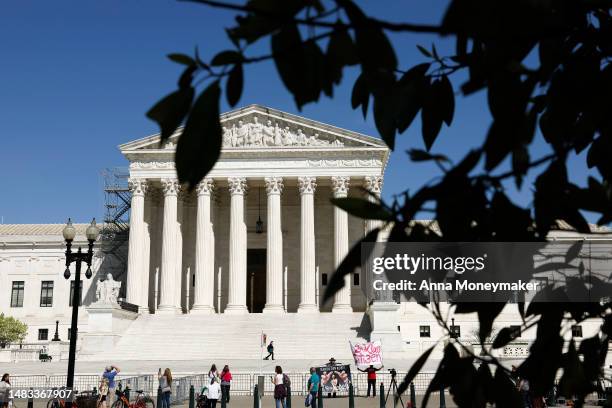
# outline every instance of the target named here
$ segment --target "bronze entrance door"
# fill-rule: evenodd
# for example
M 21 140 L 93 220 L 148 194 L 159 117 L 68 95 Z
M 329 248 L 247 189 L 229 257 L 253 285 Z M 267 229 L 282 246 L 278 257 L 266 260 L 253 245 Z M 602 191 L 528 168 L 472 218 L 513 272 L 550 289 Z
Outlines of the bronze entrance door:
M 266 299 L 266 248 L 261 249 L 247 249 L 247 306 L 250 313 L 261 313 L 265 305 Z

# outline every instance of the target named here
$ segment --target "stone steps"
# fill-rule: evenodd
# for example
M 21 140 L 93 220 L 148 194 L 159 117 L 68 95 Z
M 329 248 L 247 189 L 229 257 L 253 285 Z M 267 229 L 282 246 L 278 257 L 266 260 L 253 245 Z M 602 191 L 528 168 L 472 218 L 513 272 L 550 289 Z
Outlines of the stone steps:
M 110 354 L 114 360 L 201 360 L 221 358 L 244 359 L 260 359 L 262 352 L 260 346 L 261 332 L 266 333 L 268 341 L 273 340 L 275 344 L 275 358 L 280 359 L 299 359 L 310 358 L 327 359 L 332 356 L 337 358 L 350 359 L 351 355 L 348 342 L 363 342 L 369 334 L 369 322 L 362 313 L 335 314 L 331 313 L 309 314 L 284 313 L 279 315 L 265 314 L 231 315 L 141 315 L 128 327 L 112 351 L 107 350 L 93 355 L 87 356 L 87 360 L 106 360 Z

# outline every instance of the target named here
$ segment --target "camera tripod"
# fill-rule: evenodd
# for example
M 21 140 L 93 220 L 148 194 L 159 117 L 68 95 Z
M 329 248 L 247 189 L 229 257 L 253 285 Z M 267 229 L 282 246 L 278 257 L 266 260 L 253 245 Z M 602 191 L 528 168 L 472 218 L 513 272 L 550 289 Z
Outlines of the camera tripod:
M 394 401 L 394 407 L 396 404 L 398 398 L 401 403 L 401 407 L 405 407 L 402 399 L 401 394 L 398 394 L 398 388 L 396 378 L 397 372 L 394 371 L 396 370 L 392 370 L 391 373 L 391 380 L 385 399 L 385 406 L 386 404 L 388 399 L 392 390 L 393 390 Z

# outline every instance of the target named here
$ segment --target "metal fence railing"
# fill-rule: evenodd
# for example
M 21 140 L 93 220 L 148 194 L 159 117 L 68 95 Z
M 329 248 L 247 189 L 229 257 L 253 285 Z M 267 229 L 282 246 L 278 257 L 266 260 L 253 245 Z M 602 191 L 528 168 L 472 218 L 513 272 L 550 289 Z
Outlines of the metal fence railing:
M 209 378 L 207 374 L 198 374 L 174 378 L 172 386 L 171 403 L 181 403 L 189 398 L 190 387 L 193 386 L 196 394 L 200 393 L 202 389 L 208 382 Z M 11 382 L 14 388 L 59 388 L 66 385 L 66 375 L 16 375 L 11 377 Z M 152 396 L 157 396 L 159 381 L 157 375 L 150 374 L 137 376 L 118 376 L 117 380 L 123 388 L 129 387 L 133 391 L 142 390 Z M 232 373 L 231 395 L 252 395 L 254 387 L 258 382 L 259 373 Z M 287 373 L 291 381 L 292 395 L 304 395 L 307 390 L 309 373 Z M 100 375 L 75 375 L 74 386 L 75 391 L 87 391 L 99 386 Z M 365 396 L 367 391 L 367 373 L 352 373 L 352 382 L 356 396 Z M 421 395 L 425 392 L 434 375 L 434 372 L 421 372 L 413 380 L 415 387 L 416 394 Z M 391 383 L 391 373 L 380 371 L 377 375 L 377 393 L 382 382 L 386 391 Z M 264 395 L 272 395 L 274 387 L 270 379 L 273 373 L 267 372 L 261 374 L 264 378 Z M 407 373 L 398 371 L 396 379 L 399 384 Z M 606 380 L 602 386 L 606 387 L 612 387 L 612 383 Z M 346 395 L 346 392 L 338 392 L 337 395 Z M 590 399 L 596 399 L 596 395 L 591 395 Z M 130 397 L 134 397 L 136 393 L 132 392 Z

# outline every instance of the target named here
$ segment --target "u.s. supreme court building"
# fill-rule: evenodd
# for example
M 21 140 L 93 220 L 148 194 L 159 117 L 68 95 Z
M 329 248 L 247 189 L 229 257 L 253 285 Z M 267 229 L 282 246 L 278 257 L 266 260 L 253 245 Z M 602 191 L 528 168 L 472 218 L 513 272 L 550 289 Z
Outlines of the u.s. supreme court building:
M 94 263 L 94 278 L 83 280 L 83 299 L 79 327 L 79 360 L 107 360 L 110 353 L 114 360 L 207 360 L 212 358 L 259 359 L 261 332 L 276 343 L 278 359 L 329 358 L 350 359 L 349 342 L 382 339 L 384 352 L 398 356 L 416 356 L 433 344 L 443 332 L 425 309 L 413 303 L 368 300 L 361 288 L 364 279 L 359 270 L 346 278 L 345 286 L 330 303 L 322 304 L 322 295 L 335 268 L 353 245 L 376 224 L 352 217 L 330 203 L 330 197 L 380 195 L 390 150 L 378 139 L 258 105 L 253 105 L 222 115 L 223 148 L 220 160 L 194 191 L 186 191 L 177 182 L 174 160 L 176 135 L 161 146 L 158 134 L 122 144 L 119 148 L 129 163 L 129 185 L 131 193 L 130 229 L 126 264 L 105 256 L 99 248 Z M 61 358 L 66 358 L 71 298 L 75 283 L 64 279 L 64 248 L 60 224 L 30 225 L 0 225 L 0 311 L 28 323 L 27 347 L 4 359 L 31 358 L 22 350 L 44 346 Z M 476 339 L 477 316 L 455 316 L 460 337 Z M 502 351 L 512 357 L 526 354 L 531 336 L 527 333 Z M 521 323 L 516 311 L 511 304 L 498 320 L 501 326 Z M 78 224 L 75 245 L 84 245 L 84 224 Z M 588 336 L 589 325 L 573 329 L 576 335 Z M 560 239 L 575 237 L 572 231 L 557 231 Z M 53 343 L 57 320 L 59 342 Z M 97 248 L 110 244 L 99 241 Z

